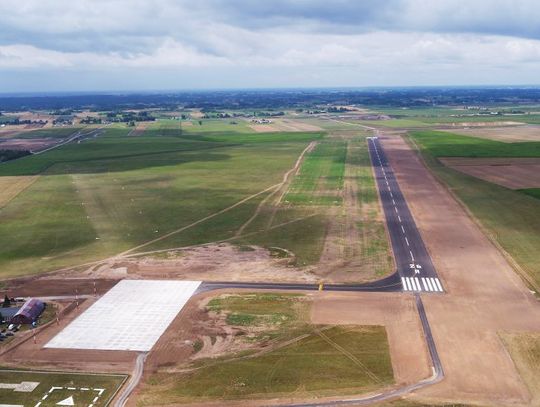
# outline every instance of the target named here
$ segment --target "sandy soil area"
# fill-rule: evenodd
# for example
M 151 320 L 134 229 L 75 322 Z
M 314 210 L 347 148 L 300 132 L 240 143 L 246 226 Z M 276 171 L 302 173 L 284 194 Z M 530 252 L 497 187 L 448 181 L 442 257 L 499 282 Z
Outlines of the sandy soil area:
M 526 125 L 522 122 L 508 121 L 499 121 L 477 122 L 469 122 L 463 121 L 465 122 L 457 122 L 448 124 L 449 126 L 456 127 L 473 127 L 477 128 L 492 127 L 511 126 L 515 126 Z
M 469 175 L 512 189 L 536 188 L 540 187 L 540 158 L 456 158 L 450 157 L 439 159 L 444 165 Z
M 277 127 L 278 125 L 282 130 L 287 131 L 319 131 L 323 129 L 318 126 L 311 124 L 298 120 L 284 119 L 274 121 Z
M 241 249 L 235 246 L 223 243 L 196 247 L 186 250 L 163 252 L 157 256 L 150 256 L 127 258 L 112 261 L 99 267 L 90 269 L 84 274 L 88 277 L 99 278 L 120 275 L 119 271 L 125 270 L 125 277 L 134 278 L 183 279 L 214 281 L 236 281 L 295 282 L 315 282 L 318 278 L 306 268 L 300 269 L 288 265 L 290 259 L 278 259 L 271 256 L 268 250 L 258 247 L 253 247 L 249 249 Z
M 154 123 L 152 122 L 138 122 L 134 128 L 128 133 L 128 136 L 139 136 L 143 135 L 146 130 L 151 123 Z
M 269 124 L 250 124 L 249 127 L 256 132 L 259 133 L 277 132 L 280 131 L 278 128 L 273 125 Z
M 446 376 L 443 382 L 417 392 L 423 398 L 435 401 L 444 401 L 480 403 L 491 406 L 516 404 L 527 405 L 530 400 L 530 395 L 513 362 L 498 336 L 498 332 L 540 332 L 540 304 L 522 282 L 502 255 L 480 230 L 445 188 L 436 181 L 417 156 L 401 138 L 382 139 L 385 149 L 435 265 L 447 291 L 446 295 L 424 296 L 424 302 Z
M 536 141 L 540 141 L 540 126 L 532 125 L 521 125 L 519 126 L 493 127 L 477 128 L 465 128 L 446 130 L 452 133 L 489 139 L 506 142 L 517 142 Z
M 0 149 L 23 150 L 38 151 L 46 148 L 51 146 L 62 140 L 47 138 L 21 139 L 17 138 L 11 138 L 0 141 Z

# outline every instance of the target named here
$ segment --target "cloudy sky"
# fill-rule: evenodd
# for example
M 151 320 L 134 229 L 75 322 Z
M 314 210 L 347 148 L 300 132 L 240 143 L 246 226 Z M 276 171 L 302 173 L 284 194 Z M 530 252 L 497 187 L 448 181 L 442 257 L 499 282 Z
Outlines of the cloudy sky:
M 0 92 L 104 90 L 164 90 L 223 88 L 311 87 L 428 85 L 540 84 L 540 8 L 536 0 L 28 0 L 0 0 Z

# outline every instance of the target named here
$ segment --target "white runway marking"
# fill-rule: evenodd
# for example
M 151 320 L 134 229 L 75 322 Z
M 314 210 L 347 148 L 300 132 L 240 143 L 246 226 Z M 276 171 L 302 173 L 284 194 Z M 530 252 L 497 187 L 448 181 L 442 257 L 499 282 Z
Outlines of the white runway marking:
M 411 246 L 409 244 L 409 242 L 407 238 L 406 236 L 405 239 L 407 246 Z
M 398 214 L 398 219 L 400 223 L 402 222 L 401 218 Z
M 428 288 L 425 278 L 422 277 L 422 279 L 421 277 L 422 283 L 424 287 L 425 291 L 429 291 Z
M 434 278 L 434 280 L 439 290 L 440 291 L 442 292 L 443 291 L 442 286 L 440 283 L 439 279 L 438 278 Z
M 405 234 L 405 230 L 403 226 L 404 225 L 401 225 L 401 229 L 403 234 Z
M 398 211 L 397 207 L 394 207 L 396 213 L 398 213 Z
M 414 256 L 412 252 L 413 251 L 408 252 L 410 253 L 411 260 L 414 262 L 415 261 Z
M 428 284 L 429 290 L 427 291 L 434 291 L 433 286 L 432 286 L 429 278 L 426 278 L 427 286 Z

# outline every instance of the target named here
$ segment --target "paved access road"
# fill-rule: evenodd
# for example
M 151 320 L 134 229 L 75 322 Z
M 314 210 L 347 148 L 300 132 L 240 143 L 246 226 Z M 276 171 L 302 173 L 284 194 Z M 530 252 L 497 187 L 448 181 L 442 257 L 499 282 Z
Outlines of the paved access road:
M 381 201 L 384 211 L 398 273 L 401 280 L 403 291 L 442 293 L 444 290 L 410 211 L 392 170 L 388 162 L 378 137 L 368 137 L 369 150 Z

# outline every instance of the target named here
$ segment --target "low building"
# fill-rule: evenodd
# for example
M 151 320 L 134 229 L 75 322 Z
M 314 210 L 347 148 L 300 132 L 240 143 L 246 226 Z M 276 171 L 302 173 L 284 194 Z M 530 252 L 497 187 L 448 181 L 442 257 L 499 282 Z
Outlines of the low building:
M 12 319 L 17 313 L 20 309 L 20 307 L 9 307 L 3 308 L 4 307 L 0 308 L 1 320 L 2 320 L 6 323 L 10 323 Z
M 37 299 L 32 298 L 27 300 L 16 314 L 11 318 L 11 323 L 16 324 L 31 324 L 36 321 L 39 316 L 41 315 L 45 308 L 45 303 Z

